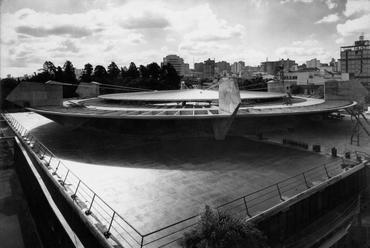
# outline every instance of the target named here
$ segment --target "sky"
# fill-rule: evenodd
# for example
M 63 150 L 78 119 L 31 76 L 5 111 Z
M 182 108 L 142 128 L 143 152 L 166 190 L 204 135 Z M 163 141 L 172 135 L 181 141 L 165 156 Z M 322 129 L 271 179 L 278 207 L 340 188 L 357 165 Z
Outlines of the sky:
M 70 60 L 76 68 L 82 68 L 87 63 L 106 66 L 112 61 L 121 66 L 127 66 L 132 60 L 137 65 L 155 62 L 160 63 L 167 54 L 178 54 L 192 67 L 194 62 L 199 62 L 210 58 L 218 61 L 225 60 L 229 62 L 245 61 L 247 65 L 258 65 L 263 61 L 291 58 L 300 64 L 315 57 L 324 62 L 329 62 L 331 58 L 339 58 L 340 46 L 351 45 L 363 31 L 366 38 L 370 39 L 370 0 L 182 0 L 1 0 L 1 35 L 0 39 L 1 51 L 0 75 L 21 76 L 32 73 L 41 68 L 44 61 L 52 61 L 56 66 L 63 65 L 66 60 Z

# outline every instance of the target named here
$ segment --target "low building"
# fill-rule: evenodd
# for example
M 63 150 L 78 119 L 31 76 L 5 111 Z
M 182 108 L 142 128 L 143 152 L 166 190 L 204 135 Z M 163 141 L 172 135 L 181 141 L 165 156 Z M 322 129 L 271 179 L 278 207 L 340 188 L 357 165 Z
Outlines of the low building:
M 339 73 L 331 71 L 326 69 L 326 67 L 322 67 L 324 68 L 308 68 L 295 71 L 291 71 L 284 73 L 284 81 L 291 82 L 295 85 L 301 86 L 310 85 L 324 85 L 325 82 L 329 80 L 334 80 L 343 81 L 348 80 L 349 76 L 348 73 Z
M 335 72 L 325 69 L 326 67 L 321 68 L 309 68 L 303 69 L 296 71 L 291 71 L 284 73 L 283 77 L 281 81 L 282 82 L 289 85 L 291 89 L 294 85 L 297 92 L 292 93 L 303 93 L 312 95 L 316 95 L 323 96 L 324 92 L 324 86 L 326 82 L 335 80 L 336 81 L 344 81 L 349 80 L 349 73 L 341 73 Z
M 286 71 L 288 71 L 296 64 L 294 60 L 286 59 L 288 60 L 281 59 L 283 60 L 273 61 L 266 61 L 261 63 L 261 67 L 263 71 L 264 72 L 271 75 L 278 75 L 278 74 L 281 70 Z

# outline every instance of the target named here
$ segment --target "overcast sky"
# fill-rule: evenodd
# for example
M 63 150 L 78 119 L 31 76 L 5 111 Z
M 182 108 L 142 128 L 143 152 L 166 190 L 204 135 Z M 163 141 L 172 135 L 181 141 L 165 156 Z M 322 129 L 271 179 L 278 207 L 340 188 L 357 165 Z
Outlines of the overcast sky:
M 325 62 L 339 57 L 339 48 L 343 45 L 351 45 L 361 32 L 365 32 L 365 37 L 370 38 L 370 0 L 210 0 L 206 1 L 186 0 L 150 0 L 144 1 L 132 0 L 2 0 L 1 11 L 1 77 L 10 74 L 15 76 L 33 72 L 40 68 L 45 60 L 50 60 L 56 65 L 61 65 L 67 60 L 71 60 L 75 67 L 82 68 L 85 63 L 107 65 L 113 60 L 121 67 L 133 61 L 138 65 L 153 62 L 161 62 L 163 57 L 168 54 L 178 54 L 190 64 L 212 58 L 231 62 L 242 60 L 249 65 L 259 65 L 261 61 L 285 58 L 293 59 L 300 63 L 315 57 Z

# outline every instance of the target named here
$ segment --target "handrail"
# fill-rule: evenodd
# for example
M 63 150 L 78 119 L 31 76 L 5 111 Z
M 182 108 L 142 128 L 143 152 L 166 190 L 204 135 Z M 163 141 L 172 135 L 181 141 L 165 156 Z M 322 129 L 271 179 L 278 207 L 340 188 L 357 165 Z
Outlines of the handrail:
M 54 161 L 54 169 L 52 173 L 53 176 L 59 176 L 60 180 L 57 180 L 65 189 L 72 179 L 73 176 L 77 182 L 76 187 L 71 192 L 71 196 L 77 206 L 78 198 L 84 199 L 91 202 L 88 203 L 88 210 L 84 213 L 90 216 L 92 208 L 96 212 L 96 206 L 100 205 L 95 201 L 99 200 L 103 204 L 105 209 L 101 205 L 100 208 L 106 213 L 101 213 L 99 214 L 107 216 L 109 210 L 112 212 L 112 216 L 109 220 L 109 223 L 101 223 L 103 224 L 107 224 L 108 233 L 114 219 L 116 221 L 122 221 L 132 230 L 125 230 L 139 245 L 144 236 L 124 218 L 118 213 L 85 183 L 64 164 L 61 160 L 56 157 L 54 153 L 38 140 L 11 115 L 2 113 L 2 117 L 6 120 L 9 126 L 20 139 L 24 141 L 28 141 L 27 145 L 32 149 L 35 154 L 39 156 L 40 161 L 44 161 L 46 166 L 49 168 Z M 87 199 L 85 199 L 90 197 L 86 193 L 81 196 L 81 191 L 86 191 L 94 197 Z M 133 233 L 132 232 L 136 233 L 139 236 L 135 238 L 132 237 Z M 63 168 L 66 173 L 58 174 Z M 105 236 L 109 236 L 111 235 L 105 232 Z M 84 186 L 85 190 L 80 189 Z M 121 229 L 126 229 L 121 226 L 120 224 Z
M 111 238 L 112 241 L 118 241 L 122 246 L 137 247 L 159 246 L 163 247 L 179 240 L 184 232 L 198 223 L 199 214 L 187 218 L 177 222 L 143 234 L 118 213 L 75 174 L 43 144 L 39 141 L 10 114 L 2 113 L 2 115 L 16 135 L 20 137 L 30 148 L 39 159 L 49 170 L 57 182 L 59 182 L 70 195 L 74 202 L 87 216 L 91 216 L 105 226 L 106 230 L 102 232 L 107 239 Z M 227 202 L 216 207 L 217 211 L 233 211 L 232 215 L 243 213 L 243 217 L 248 219 L 257 215 L 260 211 L 264 211 L 276 204 L 276 202 L 281 202 L 310 188 L 314 182 L 324 182 L 334 176 L 339 174 L 343 171 L 342 164 L 351 160 L 338 159 L 332 162 L 319 165 L 275 183 Z M 364 152 L 356 151 L 356 154 L 370 159 L 370 156 Z

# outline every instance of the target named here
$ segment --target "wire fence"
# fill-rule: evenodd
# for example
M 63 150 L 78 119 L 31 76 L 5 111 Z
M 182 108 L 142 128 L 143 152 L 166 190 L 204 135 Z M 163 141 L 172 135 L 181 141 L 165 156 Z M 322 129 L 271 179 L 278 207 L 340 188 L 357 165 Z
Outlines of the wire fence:
M 38 158 L 41 163 L 46 166 L 49 172 L 71 197 L 78 208 L 84 212 L 87 218 L 94 223 L 106 238 L 124 247 L 164 247 L 172 245 L 181 240 L 185 232 L 189 231 L 198 224 L 200 216 L 198 214 L 183 220 L 148 233 L 143 234 L 118 213 L 110 206 L 75 174 L 45 146 L 39 141 L 10 114 L 6 113 L 2 115 L 14 132 L 30 149 Z M 320 184 L 360 163 L 343 159 L 336 159 L 331 162 L 318 166 L 259 190 L 243 196 L 216 207 L 219 212 L 226 212 L 236 217 L 249 219 L 270 208 L 316 185 Z M 357 154 L 367 160 L 370 156 L 365 153 Z

